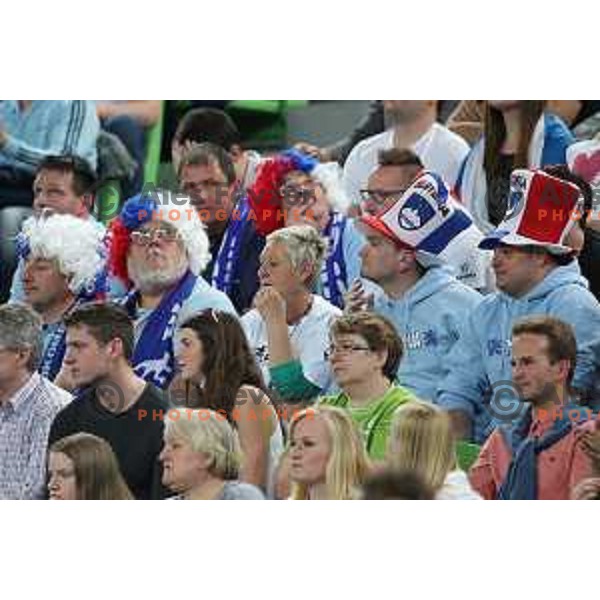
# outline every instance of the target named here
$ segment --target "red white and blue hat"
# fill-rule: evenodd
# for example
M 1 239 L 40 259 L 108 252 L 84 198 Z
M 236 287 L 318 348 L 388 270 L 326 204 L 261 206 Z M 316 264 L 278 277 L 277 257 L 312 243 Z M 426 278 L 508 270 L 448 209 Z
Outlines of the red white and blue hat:
M 475 225 L 470 214 L 451 193 L 449 188 L 440 176 L 430 171 L 422 171 L 396 203 L 375 217 L 367 215 L 361 217 L 362 222 L 381 233 L 401 247 L 413 249 L 416 253 L 417 261 L 426 267 L 438 264 L 461 264 L 472 253 L 482 238 L 482 233 Z
M 517 169 L 511 173 L 510 188 L 506 215 L 497 228 L 488 234 L 479 245 L 480 249 L 491 250 L 501 245 L 522 246 L 540 246 L 554 254 L 568 254 L 573 252 L 572 248 L 564 244 L 564 240 L 574 225 L 583 208 L 583 198 L 578 186 L 550 175 L 540 170 Z

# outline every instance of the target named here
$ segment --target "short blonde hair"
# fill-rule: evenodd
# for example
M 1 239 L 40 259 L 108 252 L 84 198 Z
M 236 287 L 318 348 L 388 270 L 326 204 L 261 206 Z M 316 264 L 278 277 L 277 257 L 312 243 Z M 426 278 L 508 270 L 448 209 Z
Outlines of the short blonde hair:
M 448 473 L 456 467 L 455 442 L 450 419 L 446 412 L 434 405 L 423 401 L 406 403 L 399 407 L 394 414 L 392 421 L 387 459 L 393 469 L 414 471 L 423 478 L 426 484 L 436 492 L 442 487 Z
M 179 412 L 178 419 L 166 419 L 164 439 L 179 439 L 189 444 L 194 452 L 201 453 L 208 456 L 210 460 L 209 474 L 224 480 L 233 480 L 238 478 L 241 458 L 240 448 L 237 433 L 229 423 L 225 415 L 208 409 L 191 410 L 187 409 L 183 412 Z
M 326 469 L 326 478 L 327 498 L 338 500 L 357 499 L 359 494 L 359 488 L 369 473 L 369 461 L 363 440 L 350 415 L 345 411 L 339 408 L 327 406 L 309 407 L 295 415 L 290 425 L 289 437 L 290 443 L 293 437 L 294 431 L 299 422 L 307 418 L 322 418 L 325 423 L 331 439 L 331 452 Z M 308 485 L 293 482 L 291 492 L 291 499 L 308 499 Z M 286 452 L 290 451 L 289 444 Z
M 279 243 L 285 247 L 291 263 L 295 270 L 299 270 L 303 264 L 309 263 L 312 267 L 312 274 L 306 283 L 307 287 L 312 287 L 320 277 L 321 270 L 328 248 L 328 243 L 315 228 L 310 225 L 293 225 L 275 231 L 266 237 L 266 244 Z

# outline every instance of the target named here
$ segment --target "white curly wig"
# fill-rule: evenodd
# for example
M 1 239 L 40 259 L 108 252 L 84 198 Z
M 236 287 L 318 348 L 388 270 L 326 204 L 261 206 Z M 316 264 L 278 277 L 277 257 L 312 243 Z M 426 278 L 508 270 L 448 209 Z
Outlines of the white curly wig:
M 86 289 L 93 288 L 96 277 L 106 266 L 106 260 L 103 230 L 91 221 L 78 218 L 71 215 L 55 215 L 44 218 L 29 217 L 23 225 L 22 232 L 26 239 L 29 247 L 29 257 L 56 261 L 60 272 L 68 279 L 68 287 L 73 294 L 77 295 Z
M 341 170 L 338 163 L 332 162 L 327 163 L 320 163 L 310 172 L 310 176 L 316 180 L 322 185 L 326 192 L 329 202 L 333 209 L 345 215 L 351 204 L 350 200 L 343 187 Z

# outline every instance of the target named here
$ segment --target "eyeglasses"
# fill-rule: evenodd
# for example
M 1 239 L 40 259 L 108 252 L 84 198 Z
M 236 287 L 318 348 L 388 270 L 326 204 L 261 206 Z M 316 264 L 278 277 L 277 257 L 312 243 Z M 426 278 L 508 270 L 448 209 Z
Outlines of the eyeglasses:
M 331 356 L 335 353 L 344 354 L 346 355 L 351 353 L 360 352 L 369 352 L 372 350 L 368 347 L 349 344 L 342 344 L 340 345 L 330 344 L 328 348 L 328 356 Z
M 371 201 L 378 205 L 381 205 L 385 203 L 389 200 L 397 200 L 405 193 L 408 188 L 400 188 L 392 190 L 370 189 L 361 189 L 360 191 L 361 197 L 363 201 Z
M 173 242 L 178 239 L 179 235 L 177 230 L 169 228 L 157 228 L 144 231 L 135 231 L 130 234 L 130 238 L 133 243 L 139 246 L 145 247 L 155 240 L 158 242 Z
M 281 186 L 279 193 L 283 201 L 287 204 L 303 204 L 312 203 L 316 200 L 315 191 L 319 184 L 315 182 L 308 182 L 302 185 L 295 185 L 289 184 Z

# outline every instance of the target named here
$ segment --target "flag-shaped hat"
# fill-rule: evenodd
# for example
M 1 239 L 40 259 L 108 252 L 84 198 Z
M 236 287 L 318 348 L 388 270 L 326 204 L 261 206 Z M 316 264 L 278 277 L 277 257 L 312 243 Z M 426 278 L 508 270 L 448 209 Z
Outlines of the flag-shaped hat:
M 555 254 L 568 254 L 574 250 L 562 243 L 583 210 L 583 198 L 578 186 L 550 175 L 540 170 L 519 169 L 512 171 L 506 215 L 496 229 L 489 233 L 478 246 L 485 250 L 491 250 L 502 244 L 518 246 L 540 246 Z
M 471 215 L 454 197 L 440 176 L 430 171 L 422 171 L 396 203 L 375 217 L 366 215 L 360 218 L 364 223 L 381 233 L 399 245 L 415 250 L 418 261 L 425 266 L 437 264 L 461 264 L 473 251 L 482 238 L 482 234 L 474 224 Z

